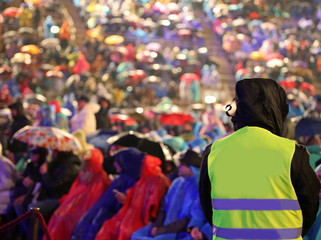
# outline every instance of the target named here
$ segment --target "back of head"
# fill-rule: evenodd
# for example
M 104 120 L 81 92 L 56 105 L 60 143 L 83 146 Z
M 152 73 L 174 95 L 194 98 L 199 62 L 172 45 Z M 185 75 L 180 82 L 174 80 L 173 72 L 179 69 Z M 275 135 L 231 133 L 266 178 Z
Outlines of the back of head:
M 90 154 L 90 159 L 87 160 L 87 167 L 86 165 L 87 170 L 93 173 L 98 173 L 96 172 L 102 171 L 103 167 L 103 157 L 102 152 L 98 149 L 94 148 L 94 149 L 89 150 Z
M 257 78 L 251 79 L 244 79 L 236 83 L 236 111 L 232 119 L 234 126 L 234 130 L 237 130 L 245 126 L 254 126 L 261 127 L 268 130 L 277 135 L 281 135 L 283 125 L 289 110 L 286 93 L 280 85 L 275 81 L 271 79 Z
M 200 154 L 190 149 L 188 149 L 188 150 L 184 152 L 179 156 L 179 160 L 180 162 L 190 166 L 194 166 L 195 167 L 200 168 L 201 162 L 202 159 Z
M 141 172 L 143 160 L 145 156 L 145 154 L 134 148 L 128 148 L 120 150 L 114 156 L 115 161 L 120 165 L 122 169 L 122 173 L 134 178 L 139 178 Z
M 24 113 L 23 103 L 19 100 L 17 100 L 17 101 L 8 106 L 11 110 L 12 109 L 16 110 L 17 114 L 17 116 L 22 116 Z
M 45 148 L 38 147 L 31 150 L 32 154 L 33 153 L 39 154 L 39 162 L 41 163 L 45 162 L 48 154 L 48 150 Z

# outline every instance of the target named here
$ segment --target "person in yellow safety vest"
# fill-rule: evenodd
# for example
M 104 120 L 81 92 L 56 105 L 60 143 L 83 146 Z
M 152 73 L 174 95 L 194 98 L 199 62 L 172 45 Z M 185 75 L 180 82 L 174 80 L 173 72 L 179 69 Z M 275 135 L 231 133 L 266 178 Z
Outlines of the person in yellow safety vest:
M 207 220 L 213 227 L 213 239 L 302 239 L 312 225 L 315 220 L 318 209 L 318 195 L 320 188 L 320 184 L 316 175 L 309 164 L 309 153 L 305 147 L 281 136 L 283 124 L 288 113 L 288 106 L 285 92 L 276 81 L 269 79 L 256 78 L 252 79 L 244 79 L 236 83 L 236 111 L 231 115 L 231 104 L 227 114 L 232 117 L 235 132 L 224 138 L 217 140 L 205 150 L 201 167 L 199 186 L 200 199 L 203 211 Z

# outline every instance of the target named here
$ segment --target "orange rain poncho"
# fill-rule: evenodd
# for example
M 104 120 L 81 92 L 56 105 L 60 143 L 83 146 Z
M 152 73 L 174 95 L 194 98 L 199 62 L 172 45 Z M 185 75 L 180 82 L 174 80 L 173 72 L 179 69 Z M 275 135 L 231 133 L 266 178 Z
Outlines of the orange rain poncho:
M 161 163 L 160 159 L 149 155 L 147 155 L 143 161 L 143 167 L 140 179 L 134 186 L 127 191 L 125 204 L 115 216 L 105 222 L 96 236 L 95 240 L 129 240 L 133 232 L 148 224 L 150 217 L 156 218 L 156 215 L 160 206 L 161 201 L 168 189 L 170 184 L 169 180 L 162 174 L 159 166 Z
M 61 204 L 52 216 L 49 222 L 48 227 L 52 239 L 66 240 L 70 239 L 74 228 L 80 219 L 87 211 L 102 195 L 108 187 L 111 181 L 102 167 L 103 161 L 103 156 L 100 150 L 96 149 L 90 150 L 91 155 L 89 160 L 86 161 L 85 170 L 80 172 L 67 195 L 63 197 Z M 45 236 L 42 240 L 46 240 Z

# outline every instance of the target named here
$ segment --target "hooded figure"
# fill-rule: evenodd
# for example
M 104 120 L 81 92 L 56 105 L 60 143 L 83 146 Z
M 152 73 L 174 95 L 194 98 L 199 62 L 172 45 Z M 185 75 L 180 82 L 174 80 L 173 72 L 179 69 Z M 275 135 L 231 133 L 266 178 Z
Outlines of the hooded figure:
M 96 149 L 91 149 L 88 153 L 83 155 L 83 170 L 78 175 L 67 195 L 60 199 L 61 204 L 50 219 L 48 226 L 49 232 L 53 239 L 68 240 L 70 239 L 74 228 L 79 220 L 96 201 L 100 198 L 107 188 L 111 181 L 106 173 L 103 169 L 103 156 L 100 150 Z M 42 238 L 45 240 L 46 237 Z
M 99 200 L 92 206 L 78 223 L 73 232 L 72 239 L 77 240 L 83 239 L 84 240 L 93 240 L 104 222 L 113 216 L 118 212 L 121 207 L 120 203 L 116 200 L 113 190 L 116 189 L 120 192 L 126 192 L 127 189 L 134 185 L 134 183 L 138 180 L 141 173 L 141 168 L 143 159 L 145 154 L 133 148 L 127 148 L 129 149 L 121 150 L 114 155 L 115 162 L 120 166 L 121 170 L 118 177 L 113 180 L 111 184 L 107 190 Z
M 305 234 L 314 222 L 318 208 L 318 196 L 320 184 L 314 172 L 309 164 L 309 153 L 305 147 L 297 144 L 293 141 L 280 137 L 285 119 L 288 113 L 288 106 L 285 92 L 275 80 L 255 78 L 242 80 L 236 83 L 236 110 L 232 118 L 235 132 L 227 137 L 217 140 L 204 151 L 200 175 L 199 189 L 202 208 L 207 221 L 213 226 L 214 238 L 226 239 L 233 234 L 243 239 L 253 239 L 264 238 L 268 235 L 276 237 L 272 239 L 301 239 L 301 235 Z M 262 237 L 261 229 L 267 229 Z M 233 215 L 233 221 L 229 218 Z M 243 221 L 246 215 L 247 221 Z M 281 237 L 278 233 L 284 233 Z
M 188 227 L 196 227 L 201 228 L 204 224 L 204 217 L 202 212 L 194 215 L 192 221 L 192 207 L 196 208 L 196 202 L 199 206 L 198 209 L 200 209 L 198 190 L 198 185 L 199 169 L 201 161 L 201 155 L 191 150 L 187 150 L 179 156 L 179 176 L 172 183 L 162 202 L 162 205 L 157 215 L 156 221 L 148 225 L 137 231 L 132 235 L 131 240 L 138 240 L 159 239 L 157 240 L 183 239 L 188 235 L 187 230 Z M 190 222 L 192 225 L 188 226 Z M 195 216 L 200 215 L 202 216 Z
M 103 97 L 101 97 L 98 102 L 100 106 L 99 112 L 95 113 L 96 121 L 96 125 L 97 129 L 110 129 L 111 125 L 109 117 L 109 114 L 110 102 L 107 98 Z
M 104 239 L 109 240 L 111 239 L 116 240 L 129 240 L 132 234 L 137 230 L 148 224 L 149 220 L 156 217 L 162 199 L 169 187 L 169 180 L 162 174 L 160 169 L 161 161 L 160 159 L 150 155 L 146 155 L 143 161 L 142 172 L 140 179 L 134 186 L 127 191 L 126 195 L 126 199 L 123 206 L 118 213 L 104 223 L 96 236 L 95 240 L 100 240 Z
M 312 240 L 321 239 L 321 190 L 320 188 L 319 199 L 319 207 L 316 220 L 311 228 L 307 234 L 305 235 L 304 240 Z M 321 182 L 321 165 L 319 165 L 315 170 L 316 173 L 318 177 L 320 182 Z
M 12 139 L 13 134 L 16 132 L 20 129 L 28 125 L 31 125 L 31 122 L 29 118 L 25 115 L 23 106 L 22 102 L 18 100 L 9 106 L 12 115 L 13 121 L 10 127 L 9 132 L 8 143 L 8 147 L 7 147 L 9 151 L 14 153 L 14 159 L 16 163 L 22 156 L 22 152 L 28 151 L 27 150 L 27 146 L 26 144 L 16 140 Z

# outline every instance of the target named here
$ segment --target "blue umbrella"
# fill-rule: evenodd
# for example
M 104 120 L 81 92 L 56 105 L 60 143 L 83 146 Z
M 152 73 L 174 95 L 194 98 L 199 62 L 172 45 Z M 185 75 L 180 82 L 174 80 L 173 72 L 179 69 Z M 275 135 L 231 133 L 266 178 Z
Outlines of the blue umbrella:
M 94 147 L 106 152 L 108 151 L 109 147 L 109 145 L 106 140 L 112 136 L 116 135 L 118 133 L 117 131 L 105 130 L 97 130 L 96 132 L 88 136 L 87 137 L 86 142 L 87 140 L 87 143 L 94 145 Z
M 261 20 L 255 19 L 253 20 L 248 23 L 248 27 L 251 28 L 258 27 L 264 22 Z
M 295 137 L 306 136 L 313 136 L 321 133 L 321 119 L 311 118 L 302 118 L 298 123 L 295 128 Z

